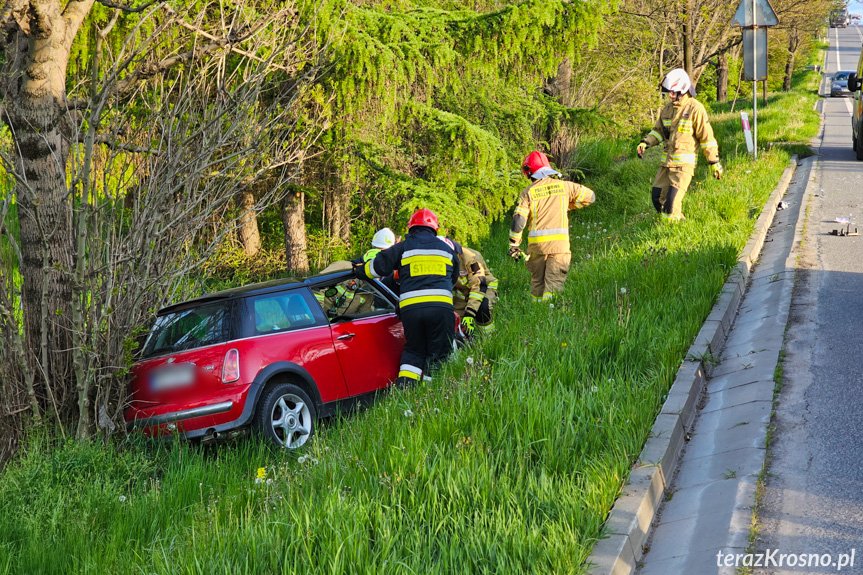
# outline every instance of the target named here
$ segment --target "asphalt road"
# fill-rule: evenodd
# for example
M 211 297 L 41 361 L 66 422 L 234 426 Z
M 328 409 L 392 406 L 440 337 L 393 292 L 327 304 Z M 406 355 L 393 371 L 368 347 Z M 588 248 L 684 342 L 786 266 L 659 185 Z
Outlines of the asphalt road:
M 836 237 L 829 232 L 840 227 L 835 218 L 852 216 L 851 230 L 858 226 L 863 233 L 863 163 L 856 160 L 852 147 L 850 120 L 852 99 L 829 97 L 829 82 L 824 83 L 824 123 L 818 151 L 820 159 L 812 173 L 806 195 L 811 198 L 807 230 L 799 262 L 786 339 L 783 385 L 776 408 L 775 431 L 771 442 L 767 482 L 759 515 L 760 530 L 755 552 L 774 552 L 774 562 L 782 554 L 830 554 L 829 566 L 796 565 L 753 569 L 758 574 L 836 573 L 841 554 L 847 554 L 841 573 L 863 573 L 863 262 L 861 237 Z M 851 26 L 845 29 L 829 29 L 830 46 L 825 73 L 855 69 L 863 40 L 863 27 Z

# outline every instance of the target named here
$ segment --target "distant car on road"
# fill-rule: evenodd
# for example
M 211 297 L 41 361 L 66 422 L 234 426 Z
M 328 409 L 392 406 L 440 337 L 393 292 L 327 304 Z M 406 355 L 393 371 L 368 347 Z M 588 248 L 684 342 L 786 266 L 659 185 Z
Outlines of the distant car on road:
M 835 28 L 845 28 L 850 22 L 850 17 L 848 11 L 845 9 L 836 9 L 831 11 L 830 15 L 829 22 L 830 27 Z
M 349 262 L 341 262 L 340 271 L 313 276 L 303 280 L 283 279 L 222 291 L 161 309 L 144 345 L 140 361 L 132 367 L 130 377 L 131 401 L 124 415 L 128 425 L 152 436 L 173 435 L 211 440 L 250 427 L 271 442 L 287 448 L 299 448 L 314 434 L 318 419 L 353 408 L 393 382 L 397 377 L 404 340 L 403 326 L 396 314 L 399 298 L 377 281 L 358 280 L 351 275 Z
M 851 92 L 848 88 L 848 79 L 850 74 L 854 73 L 853 69 L 844 71 L 839 71 L 834 74 L 831 80 L 831 91 L 830 93 L 831 97 L 850 96 Z

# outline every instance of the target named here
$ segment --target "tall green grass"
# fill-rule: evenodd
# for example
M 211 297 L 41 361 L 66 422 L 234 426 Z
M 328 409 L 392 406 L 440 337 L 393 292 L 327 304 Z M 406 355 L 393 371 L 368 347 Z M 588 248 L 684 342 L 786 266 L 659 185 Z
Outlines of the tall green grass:
M 506 258 L 507 226 L 499 223 L 480 248 L 501 283 L 501 299 L 495 310 L 498 332 L 454 356 L 429 384 L 391 392 L 369 409 L 322 425 L 315 440 L 298 454 L 272 450 L 252 440 L 206 449 L 179 443 L 151 444 L 134 439 L 120 445 L 50 444 L 36 437 L 0 478 L 0 573 L 163 573 L 167 574 L 258 573 L 585 573 L 584 563 L 644 441 L 680 363 L 752 231 L 753 221 L 788 161 L 790 152 L 779 145 L 761 153 L 757 165 L 740 152 L 739 115 L 720 109 L 712 114 L 727 174 L 721 182 L 710 179 L 701 165 L 683 205 L 688 220 L 673 227 L 659 223 L 650 206 L 649 188 L 659 160 L 655 149 L 644 162 L 633 158 L 634 141 L 596 143 L 591 151 L 603 169 L 586 171 L 597 204 L 571 215 L 573 262 L 564 294 L 548 305 L 530 301 L 527 270 Z M 804 91 L 773 97 L 761 127 L 764 137 L 806 141 L 817 129 L 813 95 Z M 771 123 L 768 114 L 787 119 Z

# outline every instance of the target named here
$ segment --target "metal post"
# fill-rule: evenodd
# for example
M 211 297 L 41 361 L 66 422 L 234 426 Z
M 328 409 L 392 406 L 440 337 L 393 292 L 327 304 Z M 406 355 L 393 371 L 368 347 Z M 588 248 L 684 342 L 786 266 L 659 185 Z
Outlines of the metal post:
M 752 0 L 752 13 L 753 35 L 752 43 L 753 47 L 753 159 L 757 159 L 757 71 L 757 64 L 758 58 L 757 49 L 758 45 L 757 38 L 757 13 L 756 15 L 757 5 L 756 0 Z

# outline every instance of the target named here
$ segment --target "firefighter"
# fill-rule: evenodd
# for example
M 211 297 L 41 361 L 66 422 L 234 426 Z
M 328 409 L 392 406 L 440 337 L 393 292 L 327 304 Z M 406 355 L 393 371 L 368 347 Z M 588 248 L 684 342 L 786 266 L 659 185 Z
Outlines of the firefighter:
M 351 261 L 355 264 L 362 264 L 374 258 L 378 253 L 391 247 L 398 241 L 393 231 L 389 228 L 385 227 L 377 231 L 372 238 L 372 248 L 366 251 L 363 256 Z M 396 295 L 399 295 L 400 289 L 398 281 L 397 271 L 380 279 L 380 281 Z
M 367 261 L 373 258 L 381 251 L 393 246 L 396 242 L 396 238 L 394 232 L 389 228 L 385 227 L 377 231 L 374 235 L 371 242 L 372 248 L 365 252 L 362 258 L 363 262 Z
M 437 217 L 430 209 L 419 209 L 411 217 L 408 224 L 408 233 L 404 240 L 377 254 L 373 259 L 354 267 L 355 276 L 363 278 L 381 278 L 397 270 L 400 284 L 399 307 L 406 340 L 396 384 L 402 386 L 416 382 L 447 357 L 452 350 L 455 330 L 455 316 L 453 302 L 453 288 L 459 276 L 459 261 L 454 248 L 436 236 L 439 226 Z
M 526 267 L 531 273 L 531 293 L 534 301 L 549 300 L 555 293 L 562 292 L 571 257 L 569 234 L 568 210 L 583 208 L 595 202 L 595 193 L 585 186 L 556 178 L 562 174 L 552 169 L 546 155 L 538 151 L 533 151 L 523 160 L 522 171 L 533 182 L 522 190 L 511 224 L 509 256 L 519 260 L 524 255 L 520 249 L 523 229 L 528 226 L 528 251 L 526 257 Z
M 460 326 L 461 335 L 469 339 L 476 330 L 486 334 L 494 332 L 494 323 L 492 315 L 493 306 L 497 299 L 498 280 L 493 276 L 484 259 L 480 253 L 453 241 L 454 248 L 459 258 L 460 269 L 459 278 L 454 288 L 454 300 L 455 310 L 461 319 Z
M 653 182 L 651 197 L 653 205 L 663 221 L 672 222 L 684 220 L 682 201 L 694 174 L 699 146 L 707 160 L 712 174 L 717 180 L 723 176 L 723 169 L 719 159 L 718 146 L 705 107 L 693 97 L 697 94 L 688 75 L 683 69 L 674 69 L 665 76 L 660 85 L 661 90 L 668 94 L 670 101 L 664 106 L 653 129 L 637 146 L 637 154 L 641 159 L 647 148 L 661 144 L 663 148 L 660 167 Z

